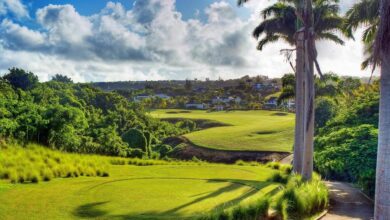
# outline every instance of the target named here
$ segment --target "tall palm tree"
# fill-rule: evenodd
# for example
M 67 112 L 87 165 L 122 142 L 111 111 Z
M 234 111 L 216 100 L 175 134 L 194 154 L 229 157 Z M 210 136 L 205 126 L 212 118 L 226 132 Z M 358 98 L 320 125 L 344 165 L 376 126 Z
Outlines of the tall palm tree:
M 280 40 L 284 41 L 291 45 L 296 47 L 296 115 L 294 147 L 294 171 L 303 174 L 304 170 L 308 179 L 311 177 L 312 163 L 312 150 L 308 148 L 312 148 L 313 132 L 311 132 L 314 128 L 314 112 L 305 113 L 305 111 L 314 111 L 313 107 L 314 97 L 314 82 L 311 65 L 312 61 L 316 61 L 314 50 L 314 40 L 312 43 L 312 51 L 308 51 L 306 47 L 308 32 L 304 33 L 300 27 L 305 19 L 304 16 L 305 8 L 310 10 L 310 15 L 305 18 L 310 17 L 310 28 L 314 28 L 314 39 L 323 39 L 330 40 L 339 44 L 345 43 L 333 32 L 339 30 L 341 33 L 343 25 L 343 19 L 338 14 L 339 8 L 337 4 L 337 0 L 314 0 L 314 9 L 312 9 L 312 1 L 306 1 L 307 5 L 303 5 L 303 0 L 282 0 L 264 9 L 261 13 L 264 19 L 254 30 L 253 36 L 260 39 L 257 48 L 261 51 L 266 44 Z M 304 169 L 303 158 L 304 155 L 308 158 L 310 157 L 309 162 Z M 237 0 L 240 6 L 249 0 Z M 310 95 L 306 97 L 306 91 L 310 91 Z M 310 134 L 306 141 L 305 134 Z M 317 70 L 320 70 L 317 62 L 316 64 Z M 303 150 L 305 149 L 309 150 L 304 154 Z M 310 85 L 306 89 L 303 85 Z M 309 143 L 310 147 L 303 147 Z M 304 101 L 309 98 L 308 102 Z M 306 129 L 308 126 L 310 131 Z
M 361 1 L 352 6 L 352 8 L 347 11 L 346 16 L 345 31 L 347 36 L 353 37 L 353 32 L 357 30 L 358 27 L 364 26 L 362 41 L 365 46 L 364 53 L 366 57 L 365 58 L 361 65 L 361 69 L 365 69 L 369 66 L 373 66 L 373 69 L 375 69 L 375 65 L 373 65 L 373 46 L 375 37 L 377 32 L 379 21 L 379 8 L 380 0 L 361 0 Z
M 301 19 L 296 13 L 299 9 L 299 0 L 283 0 L 285 1 L 280 1 L 264 9 L 261 14 L 264 20 L 254 29 L 253 36 L 259 39 L 257 48 L 260 50 L 269 43 L 283 40 L 292 46 L 296 46 L 296 35 L 298 23 Z M 338 0 L 313 0 L 313 9 L 315 37 L 316 40 L 329 40 L 339 44 L 344 44 L 344 41 L 334 32 L 337 31 L 343 33 L 343 27 L 344 19 L 338 15 L 339 11 L 339 8 L 337 4 Z M 247 0 L 239 0 L 239 4 L 249 1 Z
M 375 61 L 379 60 L 381 65 L 381 79 L 379 119 L 379 129 L 378 148 L 377 157 L 376 180 L 375 209 L 375 219 L 381 220 L 384 219 L 389 219 L 390 215 L 390 136 L 390 62 L 390 0 L 381 0 L 380 15 L 379 13 L 380 21 L 378 27 L 378 31 L 375 40 L 373 57 L 374 65 L 378 62 Z

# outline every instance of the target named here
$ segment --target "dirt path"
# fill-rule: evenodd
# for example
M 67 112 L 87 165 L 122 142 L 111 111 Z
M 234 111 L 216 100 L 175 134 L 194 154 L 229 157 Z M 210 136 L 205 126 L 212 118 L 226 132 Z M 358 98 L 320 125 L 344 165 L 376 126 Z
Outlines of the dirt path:
M 320 220 L 369 220 L 373 219 L 373 215 L 374 211 L 373 203 L 368 199 L 357 189 L 353 187 L 348 183 L 336 182 L 325 182 L 329 188 L 330 196 L 330 203 L 329 212 Z

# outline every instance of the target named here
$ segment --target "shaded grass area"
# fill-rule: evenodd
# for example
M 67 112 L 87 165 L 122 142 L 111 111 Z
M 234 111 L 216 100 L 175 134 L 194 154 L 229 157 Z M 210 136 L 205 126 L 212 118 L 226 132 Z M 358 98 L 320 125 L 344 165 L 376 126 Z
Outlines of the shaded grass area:
M 290 113 L 282 113 L 271 111 L 240 111 L 218 112 L 208 112 L 201 110 L 193 110 L 189 112 L 182 113 L 181 110 L 157 110 L 150 113 L 154 117 L 173 120 L 182 118 L 196 120 L 205 120 L 216 121 L 225 125 L 231 126 L 224 126 L 214 127 L 203 130 L 193 132 L 185 135 L 192 143 L 198 146 L 215 149 L 224 150 L 257 151 L 291 152 L 292 148 L 294 128 L 294 115 Z
M 78 219 L 82 218 L 105 219 L 192 219 L 202 213 L 233 208 L 240 204 L 249 204 L 263 197 L 267 194 L 273 194 L 277 191 L 279 183 L 266 182 L 274 172 L 272 169 L 260 166 L 217 165 L 210 164 L 194 165 L 183 164 L 175 165 L 135 166 L 130 165 L 122 166 L 109 166 L 110 177 L 104 178 L 95 177 L 61 178 L 37 184 L 19 184 L 15 185 L 0 181 L 0 219 Z

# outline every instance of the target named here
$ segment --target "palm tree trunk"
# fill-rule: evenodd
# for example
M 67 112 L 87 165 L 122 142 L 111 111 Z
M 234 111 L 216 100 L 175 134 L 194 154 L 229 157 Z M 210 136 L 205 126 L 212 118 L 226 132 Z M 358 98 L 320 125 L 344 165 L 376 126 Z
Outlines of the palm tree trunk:
M 375 206 L 375 220 L 381 220 L 390 219 L 390 0 L 382 0 L 380 10 L 380 22 L 376 38 L 375 45 L 374 58 L 381 60 L 381 82 L 380 97 L 379 120 L 379 128 L 378 147 L 377 156 L 376 179 Z
M 295 101 L 295 107 L 296 115 L 295 126 L 294 149 L 294 153 L 293 168 L 295 173 L 301 174 L 302 172 L 303 146 L 304 148 L 304 106 L 305 100 L 304 93 L 305 86 L 304 81 L 304 62 L 305 58 L 304 47 L 304 33 L 302 30 L 298 30 L 296 37 L 297 42 L 296 49 L 296 78 Z
M 305 105 L 304 109 L 305 113 L 304 124 L 304 147 L 303 156 L 302 177 L 306 180 L 310 180 L 312 176 L 313 168 L 313 151 L 314 129 L 314 53 L 314 38 L 312 6 L 312 0 L 305 0 L 305 11 L 304 15 L 305 27 L 305 75 L 306 79 L 305 84 Z
M 375 220 L 390 219 L 390 51 L 382 52 L 381 67 L 381 81 L 379 119 L 379 129 L 378 148 L 377 157 L 376 180 L 375 208 Z

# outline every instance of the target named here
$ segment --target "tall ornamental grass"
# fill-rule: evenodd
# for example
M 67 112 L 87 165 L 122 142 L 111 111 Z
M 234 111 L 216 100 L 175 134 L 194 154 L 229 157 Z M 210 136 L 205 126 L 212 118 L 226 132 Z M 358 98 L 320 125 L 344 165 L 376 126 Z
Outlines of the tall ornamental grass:
M 33 144 L 30 144 L 25 147 L 21 147 L 16 145 L 2 145 L 0 148 L 0 179 L 6 179 L 13 183 L 37 183 L 41 181 L 49 181 L 54 178 L 65 177 L 94 176 L 108 176 L 108 162 L 105 158 L 97 156 L 72 154 L 56 151 Z
M 307 182 L 303 181 L 301 176 L 297 175 L 291 175 L 286 185 L 275 197 L 274 204 L 274 208 L 279 216 L 283 219 L 301 219 L 305 217 L 309 217 L 314 215 L 326 209 L 329 203 L 328 196 L 328 190 L 325 184 L 321 180 L 320 175 L 314 174 L 312 180 Z

